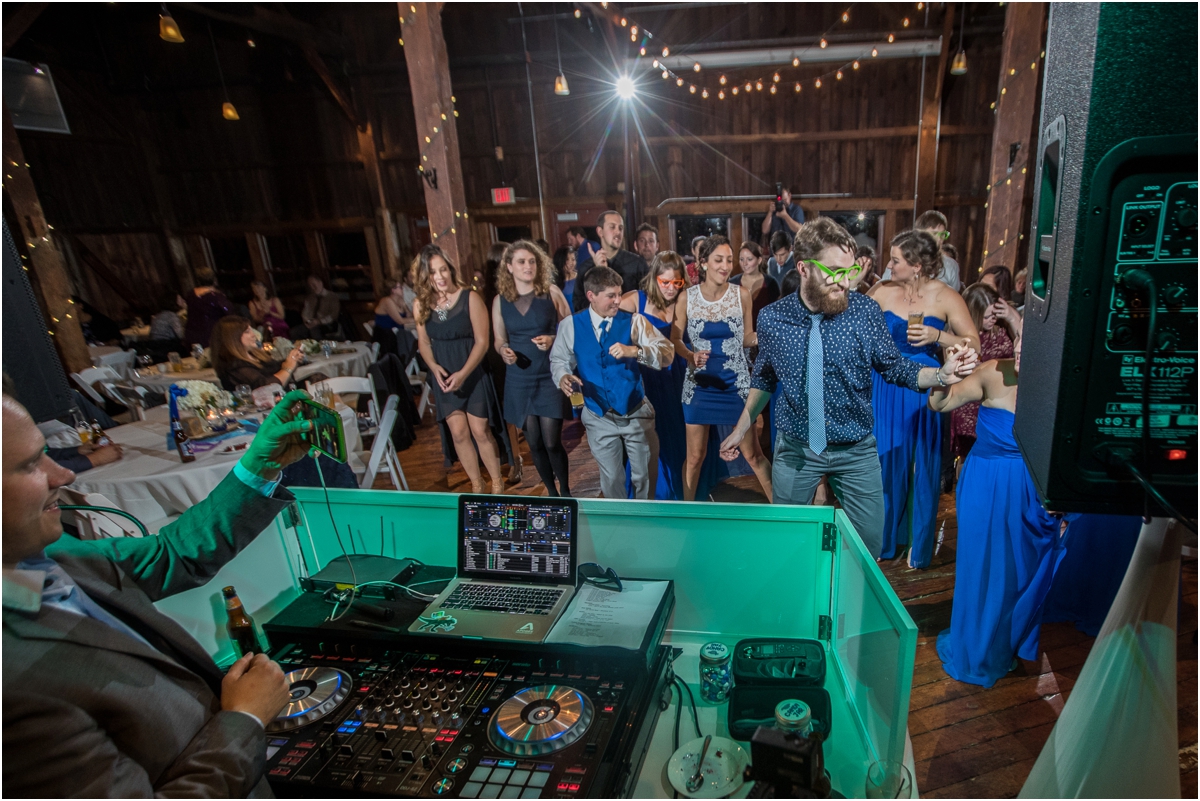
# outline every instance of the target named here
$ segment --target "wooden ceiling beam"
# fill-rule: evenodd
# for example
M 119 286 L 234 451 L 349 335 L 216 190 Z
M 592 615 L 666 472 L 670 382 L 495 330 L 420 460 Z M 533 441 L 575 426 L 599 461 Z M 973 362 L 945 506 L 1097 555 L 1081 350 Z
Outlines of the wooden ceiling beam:
M 24 3 L 3 26 L 3 52 L 6 56 L 11 47 L 23 36 L 44 10 L 48 7 L 49 3 Z
M 301 49 L 308 63 L 321 79 L 325 86 L 348 119 L 359 132 L 365 130 L 365 125 L 359 117 L 350 98 L 333 76 L 320 53 L 312 45 L 302 44 Z
M 181 2 L 172 5 L 224 22 L 239 25 L 258 32 L 268 34 L 302 46 L 309 46 L 322 53 L 342 57 L 347 50 L 341 37 L 331 32 L 317 28 L 289 15 L 268 10 L 259 5 L 253 5 L 253 14 L 249 16 L 238 15 L 216 10 L 199 3 Z

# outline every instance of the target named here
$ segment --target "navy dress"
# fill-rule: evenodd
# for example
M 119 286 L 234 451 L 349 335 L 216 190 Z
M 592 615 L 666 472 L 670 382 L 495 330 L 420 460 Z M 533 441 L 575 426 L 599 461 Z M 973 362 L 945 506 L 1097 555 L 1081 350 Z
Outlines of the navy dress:
M 1014 413 L 984 406 L 979 409 L 975 444 L 964 465 L 957 489 L 958 540 L 955 583 L 950 628 L 938 635 L 937 650 L 946 673 L 959 681 L 990 687 L 1010 670 L 1015 655 L 1030 661 L 1038 656 L 1042 610 L 1064 550 L 1059 535 L 1059 521 L 1041 508 L 1030 476 L 1013 435 Z
M 743 410 L 750 386 L 750 370 L 744 347 L 744 326 L 739 286 L 728 284 L 722 297 L 711 303 L 704 299 L 699 285 L 688 288 L 688 318 L 684 342 L 693 351 L 710 351 L 710 356 L 702 369 L 688 368 L 684 379 L 683 394 L 684 419 L 687 424 L 736 426 Z
M 655 410 L 655 428 L 659 443 L 659 463 L 655 500 L 683 500 L 683 465 L 686 455 L 686 432 L 681 401 L 686 361 L 677 354 L 671 364 L 662 370 L 654 370 L 640 365 L 645 394 Z M 646 294 L 638 289 L 638 310 L 667 340 L 671 338 L 672 323 L 645 314 Z M 629 499 L 634 497 L 628 462 L 626 468 L 626 489 Z
M 508 345 L 517 354 L 517 362 L 506 367 L 503 403 L 505 421 L 520 428 L 528 416 L 533 415 L 555 419 L 570 419 L 572 415 L 569 400 L 554 382 L 552 377 L 548 350 L 543 352 L 531 341 L 535 337 L 556 334 L 558 326 L 558 313 L 552 298 L 533 296 L 526 312 L 522 314 L 514 304 L 500 296 L 501 315 L 508 335 Z
M 1066 552 L 1056 572 L 1049 596 L 1046 601 L 1043 618 L 1044 622 L 1068 621 L 1074 623 L 1077 629 L 1093 637 L 1098 635 L 1110 608 L 1117 595 L 1135 550 L 1142 524 L 1139 516 L 1129 516 L 1072 513 L 1066 516 L 1067 532 L 1065 536 Z
M 882 470 L 885 510 L 881 558 L 890 560 L 902 552 L 905 545 L 911 544 L 910 564 L 918 568 L 928 567 L 932 558 L 940 485 L 941 461 L 941 427 L 939 414 L 928 408 L 927 394 L 887 383 L 876 373 L 872 373 L 872 402 L 874 418 L 874 429 Z M 900 354 L 925 366 L 938 367 L 936 343 L 916 349 L 907 342 L 907 320 L 887 310 L 883 315 Z M 944 321 L 926 316 L 924 324 L 943 331 Z
M 469 311 L 469 290 L 463 289 L 455 305 L 444 312 L 443 320 L 435 310 L 424 324 L 435 361 L 450 374 L 455 373 L 465 365 L 475 344 L 474 333 Z M 481 362 L 466 378 L 458 389 L 451 393 L 444 393 L 431 374 L 430 379 L 434 393 L 438 422 L 443 421 L 452 411 L 463 411 L 478 418 L 489 418 L 489 413 L 498 403 L 490 374 L 486 373 Z

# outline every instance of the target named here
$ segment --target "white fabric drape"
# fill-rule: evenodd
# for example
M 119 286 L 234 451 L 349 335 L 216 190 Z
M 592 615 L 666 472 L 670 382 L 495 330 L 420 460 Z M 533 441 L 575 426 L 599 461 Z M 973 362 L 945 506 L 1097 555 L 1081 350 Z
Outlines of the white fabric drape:
M 1176 630 L 1182 527 L 1164 518 L 1156 518 L 1142 527 L 1134 555 L 1119 591 L 1065 707 L 1018 797 L 1025 798 L 1091 798 L 1180 797 L 1176 691 Z

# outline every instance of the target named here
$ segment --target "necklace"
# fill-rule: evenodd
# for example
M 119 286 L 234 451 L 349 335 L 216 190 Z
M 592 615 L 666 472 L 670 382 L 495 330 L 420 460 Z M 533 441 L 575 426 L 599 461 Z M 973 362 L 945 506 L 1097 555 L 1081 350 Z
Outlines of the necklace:
M 448 297 L 444 296 L 442 300 L 436 305 L 434 309 L 439 321 L 444 322 L 447 320 L 450 306 L 448 304 Z

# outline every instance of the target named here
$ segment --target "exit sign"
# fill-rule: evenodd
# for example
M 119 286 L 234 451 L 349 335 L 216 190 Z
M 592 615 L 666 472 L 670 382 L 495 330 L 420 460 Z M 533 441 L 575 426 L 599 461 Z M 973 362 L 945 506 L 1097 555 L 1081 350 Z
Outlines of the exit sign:
M 515 199 L 513 195 L 511 187 L 501 187 L 491 189 L 494 205 L 510 205 L 515 203 Z

